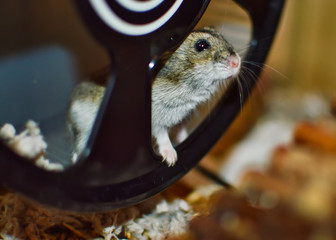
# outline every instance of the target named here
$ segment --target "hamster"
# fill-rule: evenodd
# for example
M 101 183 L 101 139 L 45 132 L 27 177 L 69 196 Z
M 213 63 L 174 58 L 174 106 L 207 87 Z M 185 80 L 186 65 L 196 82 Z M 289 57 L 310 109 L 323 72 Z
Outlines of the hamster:
M 152 137 L 156 144 L 158 153 L 162 156 L 163 161 L 169 166 L 173 166 L 177 160 L 177 155 L 169 136 L 169 131 L 175 126 L 179 124 L 188 116 L 193 113 L 200 104 L 210 100 L 211 98 L 218 90 L 223 81 L 229 81 L 233 78 L 238 75 L 241 64 L 241 59 L 231 44 L 228 43 L 220 33 L 211 28 L 202 28 L 191 32 L 180 46 L 173 52 L 155 78 L 152 84 Z M 105 87 L 96 84 L 91 82 L 83 82 L 74 90 L 69 107 L 68 118 L 68 124 L 74 140 L 75 150 L 73 160 L 76 160 L 77 156 L 84 148 L 90 134 L 98 109 L 104 95 Z M 185 137 L 187 131 L 181 126 L 179 135 Z

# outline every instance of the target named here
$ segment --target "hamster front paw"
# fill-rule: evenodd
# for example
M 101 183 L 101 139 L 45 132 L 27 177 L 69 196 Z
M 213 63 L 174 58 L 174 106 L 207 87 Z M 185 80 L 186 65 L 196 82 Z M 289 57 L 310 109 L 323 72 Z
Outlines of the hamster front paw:
M 170 167 L 174 166 L 177 160 L 177 154 L 175 150 L 172 146 L 171 144 L 163 146 L 160 146 L 160 150 L 159 152 L 163 159 L 163 162 L 166 162 L 168 166 L 169 167 Z
M 152 135 L 156 138 L 158 154 L 162 156 L 162 161 L 168 163 L 166 164 L 170 167 L 174 165 L 176 163 L 177 159 L 177 154 L 169 138 L 168 132 L 166 129 L 162 128 L 157 128 L 152 131 Z M 154 131 L 157 130 L 159 131 Z

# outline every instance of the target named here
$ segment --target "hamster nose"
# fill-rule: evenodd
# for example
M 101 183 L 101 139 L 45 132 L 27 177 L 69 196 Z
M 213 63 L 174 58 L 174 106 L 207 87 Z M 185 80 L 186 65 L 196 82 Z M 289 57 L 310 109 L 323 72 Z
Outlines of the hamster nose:
M 238 68 L 240 64 L 240 60 L 239 57 L 234 54 L 233 54 L 229 56 L 228 59 L 229 66 L 232 68 Z

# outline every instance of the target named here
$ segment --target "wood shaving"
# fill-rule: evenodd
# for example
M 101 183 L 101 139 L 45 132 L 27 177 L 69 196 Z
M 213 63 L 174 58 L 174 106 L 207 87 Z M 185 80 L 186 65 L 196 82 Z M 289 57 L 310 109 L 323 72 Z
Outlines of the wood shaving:
M 66 239 L 87 240 L 85 239 L 100 240 L 136 240 L 140 239 L 153 240 L 165 239 L 168 236 L 178 235 L 184 233 L 188 225 L 194 214 L 193 210 L 188 203 L 175 195 L 176 188 L 172 187 L 162 193 L 135 206 L 114 211 L 99 213 L 77 213 L 58 210 L 27 201 L 17 194 L 8 192 L 0 194 L 0 237 L 8 240 L 37 239 L 52 239 L 50 240 Z M 177 184 L 181 190 L 182 184 Z
M 191 220 L 188 233 L 175 239 L 197 240 L 218 239 L 243 240 L 281 240 L 285 239 L 308 240 L 336 239 L 336 192 L 335 188 L 336 178 L 336 118 L 327 116 L 320 120 L 300 121 L 293 132 L 292 142 L 285 144 L 279 145 L 274 149 L 268 167 L 262 171 L 253 170 L 247 171 L 239 181 L 238 191 L 218 191 L 212 195 L 204 208 L 209 209 Z
M 26 124 L 24 130 L 18 134 L 16 134 L 16 128 L 11 124 L 7 123 L 3 125 L 0 129 L 0 139 L 11 149 L 16 153 L 21 156 L 31 161 L 35 162 L 36 166 L 52 171 L 63 171 L 64 169 L 62 165 L 57 163 L 53 163 L 45 158 L 45 153 L 47 148 L 47 144 L 44 140 L 43 136 L 39 127 L 37 123 L 29 119 Z
M 163 239 L 168 236 L 176 236 L 181 234 L 185 232 L 189 221 L 193 218 L 193 211 L 187 202 L 181 199 L 176 199 L 171 202 L 167 202 L 166 200 L 161 201 L 152 212 L 143 216 L 143 217 L 131 220 L 125 224 L 125 228 L 128 233 L 132 239 L 142 240 L 157 239 Z
M 7 193 L 0 196 L 0 224 L 1 236 L 2 238 L 11 240 L 18 239 L 49 239 L 53 240 L 64 239 L 110 239 L 105 237 L 104 236 L 104 229 L 109 226 L 121 226 L 122 223 L 130 219 L 134 219 L 140 215 L 139 207 L 132 207 L 121 210 L 112 211 L 103 213 L 78 213 L 68 212 L 46 207 L 29 202 L 23 199 L 18 195 L 14 193 Z

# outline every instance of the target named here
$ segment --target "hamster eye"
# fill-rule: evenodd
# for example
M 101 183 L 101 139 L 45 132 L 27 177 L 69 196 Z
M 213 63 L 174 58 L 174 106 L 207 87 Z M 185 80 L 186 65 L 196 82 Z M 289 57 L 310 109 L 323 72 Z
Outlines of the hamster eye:
M 200 52 L 205 50 L 209 48 L 210 46 L 209 42 L 207 40 L 201 39 L 203 40 L 198 40 L 195 45 L 195 48 L 197 52 Z

